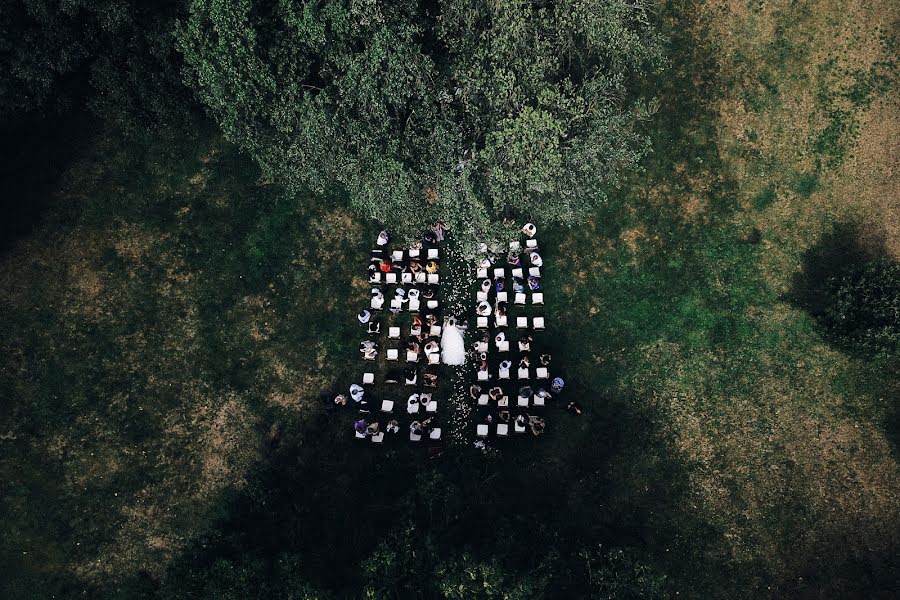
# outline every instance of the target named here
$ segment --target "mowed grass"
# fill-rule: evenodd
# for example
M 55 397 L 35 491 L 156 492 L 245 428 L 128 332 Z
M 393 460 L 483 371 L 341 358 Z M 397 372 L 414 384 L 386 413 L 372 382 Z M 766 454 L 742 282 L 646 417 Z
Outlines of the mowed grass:
M 546 434 L 477 464 L 478 477 L 455 482 L 459 504 L 432 513 L 421 451 L 360 449 L 348 436 L 349 412 L 323 418 L 316 395 L 323 387 L 345 386 L 359 377 L 357 309 L 366 302 L 365 262 L 375 225 L 352 218 L 335 199 L 291 199 L 263 180 L 251 163 L 214 135 L 95 139 L 64 181 L 48 223 L 2 259 L 2 456 L 2 562 L 10 567 L 4 595 L 18 597 L 116 590 L 122 581 L 156 580 L 174 569 L 192 582 L 195 559 L 248 550 L 264 556 L 301 547 L 307 577 L 350 586 L 359 579 L 359 563 L 385 533 L 399 530 L 395 501 L 411 490 L 436 539 L 488 552 L 505 550 L 529 569 L 541 560 L 530 539 L 627 546 L 667 576 L 670 590 L 701 597 L 876 594 L 895 579 L 900 479 L 896 443 L 898 364 L 833 346 L 794 296 L 811 252 L 841 223 L 856 222 L 884 243 L 877 248 L 898 258 L 896 55 L 897 8 L 890 3 L 746 3 L 676 2 L 660 7 L 660 24 L 671 39 L 671 69 L 646 86 L 662 100 L 659 114 L 646 125 L 656 149 L 646 168 L 583 225 L 539 233 L 548 258 L 545 279 L 548 350 L 587 414 L 579 419 L 552 408 Z M 472 533 L 502 526 L 518 535 L 478 541 Z M 430 467 L 452 482 L 456 456 Z
M 686 504 L 678 508 L 711 526 L 705 535 L 685 534 L 747 590 L 833 594 L 858 589 L 887 591 L 896 574 L 900 523 L 900 480 L 895 433 L 900 386 L 896 359 L 877 359 L 829 344 L 812 316 L 793 300 L 811 249 L 844 223 L 858 223 L 880 241 L 876 251 L 897 258 L 898 184 L 897 180 L 898 118 L 896 99 L 896 6 L 889 3 L 788 3 L 698 2 L 675 5 L 662 14 L 671 26 L 674 76 L 653 124 L 654 151 L 646 173 L 622 191 L 621 202 L 599 211 L 587 226 L 553 233 L 561 256 L 569 257 L 572 277 L 562 274 L 547 302 L 565 308 L 556 324 L 574 376 L 598 397 L 627 398 L 659 425 L 656 451 L 673 453 L 684 463 L 689 483 Z

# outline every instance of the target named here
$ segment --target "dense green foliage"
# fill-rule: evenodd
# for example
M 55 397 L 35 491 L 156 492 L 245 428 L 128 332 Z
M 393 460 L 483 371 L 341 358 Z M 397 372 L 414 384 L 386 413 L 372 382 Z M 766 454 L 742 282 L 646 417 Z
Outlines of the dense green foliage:
M 257 159 L 268 177 L 296 190 L 343 189 L 360 215 L 386 223 L 408 237 L 426 223 L 442 219 L 464 239 L 488 240 L 504 228 L 503 219 L 533 219 L 543 223 L 572 223 L 599 204 L 624 171 L 634 169 L 647 148 L 646 139 L 635 132 L 635 122 L 647 114 L 647 106 L 628 95 L 628 81 L 660 65 L 660 48 L 645 4 L 614 0 L 562 0 L 550 3 L 471 0 L 451 0 L 435 3 L 335 0 L 309 3 L 195 0 L 179 37 L 189 80 L 227 136 Z
M 98 115 L 120 117 L 144 126 L 181 124 L 192 109 L 192 96 L 181 80 L 180 61 L 174 42 L 175 21 L 183 4 L 180 0 L 157 0 L 142 2 L 123 0 L 7 0 L 0 5 L 0 125 L 4 125 L 28 112 L 59 111 L 87 106 Z

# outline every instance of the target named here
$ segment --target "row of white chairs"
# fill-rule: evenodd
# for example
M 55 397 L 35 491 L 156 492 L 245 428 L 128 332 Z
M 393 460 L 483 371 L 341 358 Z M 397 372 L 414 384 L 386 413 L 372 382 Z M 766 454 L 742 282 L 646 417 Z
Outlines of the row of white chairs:
M 520 267 L 510 268 L 510 276 L 521 279 L 524 279 L 525 275 L 525 269 Z M 495 267 L 493 270 L 493 279 L 504 279 L 506 276 L 506 267 Z M 488 278 L 489 269 L 485 268 L 479 267 L 476 270 L 476 275 L 478 279 L 484 279 Z M 530 267 L 528 270 L 528 276 L 541 277 L 541 272 L 539 267 Z
M 543 305 L 544 301 L 543 292 L 531 292 L 531 305 Z M 528 295 L 523 292 L 516 292 L 513 297 L 515 305 L 526 305 Z M 489 292 L 477 291 L 476 295 L 477 302 L 488 301 Z M 496 302 L 508 302 L 509 297 L 507 292 L 498 292 L 496 295 Z
M 543 316 L 538 316 L 531 318 L 524 316 L 518 316 L 516 319 L 516 328 L 522 330 L 532 329 L 538 331 L 545 329 L 545 320 Z M 489 317 L 478 316 L 476 320 L 477 329 L 487 329 L 489 326 Z M 497 327 L 506 327 L 509 319 L 505 316 L 501 317 L 495 316 L 495 322 Z
M 477 437 L 484 438 L 488 437 L 490 430 L 490 426 L 486 424 L 478 424 L 476 428 Z M 505 423 L 500 423 L 496 425 L 496 433 L 498 436 L 505 437 L 509 435 L 509 424 Z M 526 425 L 520 425 L 513 421 L 513 425 L 515 433 L 526 433 Z
M 537 367 L 535 370 L 535 378 L 542 380 L 549 379 L 549 370 L 545 367 Z M 520 380 L 526 380 L 531 379 L 531 371 L 529 367 L 525 369 L 517 369 L 517 378 Z M 511 380 L 511 369 L 498 369 L 497 376 L 499 380 Z M 477 379 L 480 381 L 486 381 L 490 379 L 490 370 L 479 370 L 477 373 Z
M 372 443 L 380 444 L 384 442 L 385 432 L 381 431 L 373 435 L 372 435 L 370 439 Z M 439 440 L 441 437 L 441 428 L 434 428 L 429 431 L 428 437 L 432 440 Z M 416 434 L 410 431 L 410 441 L 417 442 L 421 441 L 423 436 L 420 434 Z M 357 439 L 365 439 L 368 437 L 363 433 L 356 432 L 355 434 Z
M 392 250 L 391 255 L 391 259 L 394 261 L 401 261 L 407 256 L 412 259 L 418 259 L 423 258 L 422 249 L 412 248 L 406 250 L 398 249 Z M 440 257 L 439 249 L 435 248 L 430 248 L 425 251 L 424 258 L 431 260 L 438 260 Z
M 397 283 L 408 284 L 416 283 L 439 284 L 440 278 L 438 273 L 426 273 L 422 272 L 414 274 L 407 272 L 398 274 L 394 272 L 383 273 L 378 270 L 370 276 L 369 281 L 371 283 L 397 284 Z
M 401 331 L 401 327 L 397 326 L 390 326 L 388 329 L 388 339 L 395 340 L 400 340 L 402 335 Z M 428 327 L 429 336 L 436 337 L 440 336 L 442 332 L 442 325 L 436 324 Z M 410 327 L 410 335 L 417 336 L 422 333 L 419 327 L 414 328 Z

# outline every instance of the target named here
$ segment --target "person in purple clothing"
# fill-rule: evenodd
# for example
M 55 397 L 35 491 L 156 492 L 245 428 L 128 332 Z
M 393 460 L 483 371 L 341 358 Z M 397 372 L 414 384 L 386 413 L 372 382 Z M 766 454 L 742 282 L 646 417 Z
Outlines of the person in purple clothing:
M 366 421 L 362 419 L 354 422 L 354 428 L 357 433 L 361 434 L 365 434 L 366 432 L 367 425 Z

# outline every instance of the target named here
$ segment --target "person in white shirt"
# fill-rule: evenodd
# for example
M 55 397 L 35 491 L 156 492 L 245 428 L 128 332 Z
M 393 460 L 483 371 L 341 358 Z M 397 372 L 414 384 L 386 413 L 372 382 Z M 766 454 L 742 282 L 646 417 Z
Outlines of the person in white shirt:
M 542 265 L 542 259 L 540 255 L 536 252 L 532 252 L 530 256 L 532 266 L 539 267 L 543 266 Z
M 353 400 L 358 403 L 362 401 L 365 391 L 363 387 L 355 383 L 350 386 L 350 395 Z
M 378 246 L 382 246 L 386 245 L 389 241 L 389 236 L 387 231 L 382 230 L 379 234 L 376 242 Z

